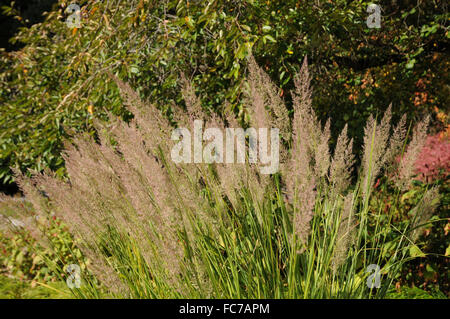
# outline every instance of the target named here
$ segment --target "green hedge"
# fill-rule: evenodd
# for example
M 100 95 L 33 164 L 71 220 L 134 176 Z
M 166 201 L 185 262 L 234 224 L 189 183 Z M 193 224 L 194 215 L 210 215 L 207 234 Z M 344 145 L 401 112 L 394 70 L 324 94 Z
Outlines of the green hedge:
M 60 154 L 63 140 L 79 130 L 93 133 L 92 122 L 95 117 L 104 118 L 107 112 L 126 117 L 131 116 L 122 107 L 116 87 L 105 76 L 104 71 L 110 71 L 130 82 L 142 97 L 152 100 L 170 116 L 174 105 L 182 105 L 179 83 L 180 71 L 192 80 L 205 108 L 220 114 L 232 111 L 244 121 L 248 120 L 248 110 L 243 108 L 242 95 L 245 85 L 247 57 L 251 51 L 259 63 L 280 87 L 280 94 L 289 101 L 289 92 L 293 85 L 293 77 L 306 54 L 313 69 L 315 90 L 314 105 L 320 117 L 332 116 L 335 133 L 349 121 L 349 133 L 355 137 L 357 146 L 361 138 L 362 126 L 369 114 L 383 111 L 392 101 L 395 118 L 407 112 L 411 121 L 427 112 L 445 112 L 449 103 L 448 72 L 449 68 L 448 51 L 448 14 L 445 1 L 378 1 L 382 9 L 382 25 L 380 29 L 369 29 L 366 24 L 368 1 L 224 1 L 174 1 L 158 2 L 147 0 L 123 1 L 78 1 L 82 8 L 82 28 L 71 29 L 64 23 L 68 15 L 64 10 L 72 1 L 60 1 L 46 17 L 44 22 L 20 30 L 15 39 L 25 45 L 17 52 L 0 52 L 0 180 L 5 184 L 13 181 L 10 167 L 28 168 L 40 170 L 49 167 L 64 176 L 64 164 Z M 5 9 L 14 16 L 14 9 Z

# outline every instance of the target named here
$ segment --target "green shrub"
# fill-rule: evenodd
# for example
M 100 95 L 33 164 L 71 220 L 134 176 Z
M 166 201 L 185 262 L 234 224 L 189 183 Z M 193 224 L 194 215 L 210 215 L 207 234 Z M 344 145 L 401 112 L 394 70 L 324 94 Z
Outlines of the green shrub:
M 16 279 L 9 278 L 0 274 L 0 299 L 64 299 L 70 297 L 70 293 L 64 283 L 51 283 L 47 285 L 43 285 L 33 286 L 30 283 Z
M 388 294 L 388 298 L 393 299 L 447 299 L 447 298 L 443 293 L 439 292 L 439 291 L 432 294 L 416 287 L 412 288 L 404 287 L 398 292 L 392 292 Z

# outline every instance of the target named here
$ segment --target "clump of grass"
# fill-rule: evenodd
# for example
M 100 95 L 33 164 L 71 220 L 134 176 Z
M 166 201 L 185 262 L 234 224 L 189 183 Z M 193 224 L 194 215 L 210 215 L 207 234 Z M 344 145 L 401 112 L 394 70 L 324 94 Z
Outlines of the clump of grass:
M 18 173 L 17 178 L 23 191 L 42 215 L 50 211 L 64 220 L 73 234 L 82 240 L 80 247 L 91 263 L 89 269 L 113 296 L 143 298 L 362 298 L 385 296 L 413 241 L 409 237 L 418 223 L 397 230 L 397 238 L 389 239 L 396 252 L 389 257 L 382 257 L 383 246 L 387 240 L 385 229 L 393 226 L 390 220 L 370 213 L 368 205 L 375 178 L 393 165 L 405 144 L 404 120 L 391 132 L 390 107 L 379 124 L 375 118 L 369 119 L 365 132 L 363 162 L 356 180 L 352 179 L 354 156 L 346 127 L 340 135 L 334 153 L 329 149 L 330 120 L 323 127 L 312 110 L 310 79 L 306 59 L 296 79 L 293 95 L 294 115 L 291 122 L 284 104 L 270 80 L 251 57 L 247 102 L 253 128 L 268 127 L 279 124 L 284 144 L 281 172 L 270 176 L 260 174 L 258 164 L 191 164 L 175 163 L 169 159 L 171 124 L 152 104 L 142 102 L 129 85 L 112 75 L 121 92 L 124 102 L 135 116 L 129 124 L 112 118 L 109 125 L 98 123 L 98 140 L 81 135 L 66 147 L 65 158 L 69 179 L 63 182 L 50 173 L 36 174 L 30 179 Z M 225 127 L 225 123 L 217 117 L 206 114 L 186 79 L 183 92 L 188 112 L 174 116 L 180 124 L 189 125 L 193 119 L 202 119 L 206 127 Z M 434 210 L 437 192 L 431 188 L 416 210 L 417 215 Z M 369 289 L 367 267 L 373 263 L 381 267 L 381 287 Z M 414 145 L 407 148 L 406 154 L 413 156 L 426 125 L 426 120 L 415 129 Z M 84 286 L 76 291 L 82 297 L 99 296 L 95 286 L 85 281 Z M 401 162 L 399 183 L 403 188 L 407 184 L 408 162 Z M 229 118 L 227 123 L 236 123 L 235 119 Z
M 66 285 L 62 282 L 45 284 L 40 283 L 35 286 L 33 286 L 28 282 L 0 275 L 0 299 L 64 299 L 71 298 L 72 295 Z

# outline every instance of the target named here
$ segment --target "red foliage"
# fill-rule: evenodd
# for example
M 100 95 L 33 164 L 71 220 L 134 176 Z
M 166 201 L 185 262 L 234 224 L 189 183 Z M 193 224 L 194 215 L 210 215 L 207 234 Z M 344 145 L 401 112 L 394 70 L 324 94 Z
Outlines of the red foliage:
M 437 179 L 446 177 L 450 172 L 450 139 L 440 134 L 432 136 L 428 136 L 425 144 L 415 164 L 417 173 L 418 173 L 421 180 L 425 182 L 431 182 Z

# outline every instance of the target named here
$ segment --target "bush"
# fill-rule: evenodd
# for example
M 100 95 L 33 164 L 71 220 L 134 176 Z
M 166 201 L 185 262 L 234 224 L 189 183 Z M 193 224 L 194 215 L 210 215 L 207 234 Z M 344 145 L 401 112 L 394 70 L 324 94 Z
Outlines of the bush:
M 0 275 L 0 299 L 62 299 L 70 297 L 70 293 L 67 289 L 63 283 L 52 283 L 48 285 L 44 286 L 40 286 L 36 287 L 31 285 L 30 283 Z
M 80 251 L 76 246 L 73 239 L 62 222 L 54 216 L 42 216 L 37 223 L 34 222 L 36 215 L 31 204 L 22 198 L 12 198 L 5 196 L 0 196 L 0 219 L 1 223 L 0 234 L 0 266 L 3 273 L 21 281 L 30 281 L 44 283 L 55 282 L 61 280 L 59 270 L 70 264 L 78 264 L 85 268 L 85 264 Z
M 143 99 L 150 98 L 168 115 L 178 112 L 174 105 L 183 105 L 179 89 L 178 75 L 183 71 L 193 83 L 205 109 L 221 115 L 231 110 L 246 122 L 249 115 L 242 98 L 247 70 L 247 57 L 251 52 L 280 88 L 279 93 L 287 101 L 290 111 L 290 91 L 294 88 L 293 77 L 300 67 L 299 62 L 308 54 L 314 72 L 313 83 L 316 88 L 313 105 L 320 120 L 333 116 L 332 143 L 347 122 L 350 136 L 355 137 L 355 147 L 362 145 L 364 123 L 369 115 L 384 112 L 387 104 L 393 103 L 392 113 L 396 121 L 406 112 L 410 120 L 416 120 L 429 111 L 438 114 L 445 110 L 450 96 L 446 82 L 448 71 L 448 11 L 445 1 L 401 2 L 382 1 L 382 29 L 370 29 L 365 26 L 367 1 L 352 2 L 340 0 L 331 2 L 303 1 L 236 1 L 214 0 L 206 7 L 200 1 L 123 1 L 113 7 L 102 1 L 77 1 L 82 7 L 82 28 L 70 30 L 64 22 L 67 16 L 64 11 L 70 1 L 60 0 L 43 22 L 21 30 L 14 39 L 25 46 L 17 52 L 3 52 L 0 61 L 0 125 L 2 129 L 0 137 L 0 179 L 5 183 L 13 182 L 10 166 L 25 170 L 29 168 L 41 170 L 48 166 L 60 175 L 65 175 L 64 163 L 60 154 L 63 139 L 83 130 L 93 134 L 92 118 L 106 118 L 107 111 L 128 118 L 121 105 L 117 89 L 102 77 L 105 70 L 114 72 L 132 84 Z
M 378 179 L 371 201 L 371 210 L 374 214 L 378 213 L 385 214 L 392 209 L 392 219 L 396 228 L 402 227 L 415 216 L 411 213 L 412 209 L 420 203 L 425 193 L 432 185 L 439 189 L 441 200 L 434 213 L 424 218 L 423 226 L 416 234 L 416 246 L 408 252 L 412 259 L 404 264 L 401 271 L 395 279 L 397 290 L 420 288 L 433 295 L 438 294 L 450 295 L 449 278 L 448 257 L 450 253 L 450 240 L 448 236 L 449 226 L 449 192 L 448 171 L 443 166 L 439 171 L 433 170 L 422 170 L 423 167 L 438 168 L 440 163 L 434 160 L 435 154 L 426 151 L 435 144 L 430 142 L 430 136 L 428 136 L 415 164 L 416 171 L 411 184 L 406 191 L 399 193 L 394 181 L 394 176 L 388 176 Z M 384 254 L 394 254 L 394 247 L 388 246 Z M 439 172 L 439 174 L 428 175 L 429 177 L 424 179 L 424 172 Z M 424 210 L 418 214 L 427 214 Z
M 431 183 L 437 180 L 446 180 L 450 173 L 450 138 L 441 133 L 436 135 L 427 137 L 426 143 L 416 163 L 416 169 L 419 174 L 422 181 L 426 183 Z

